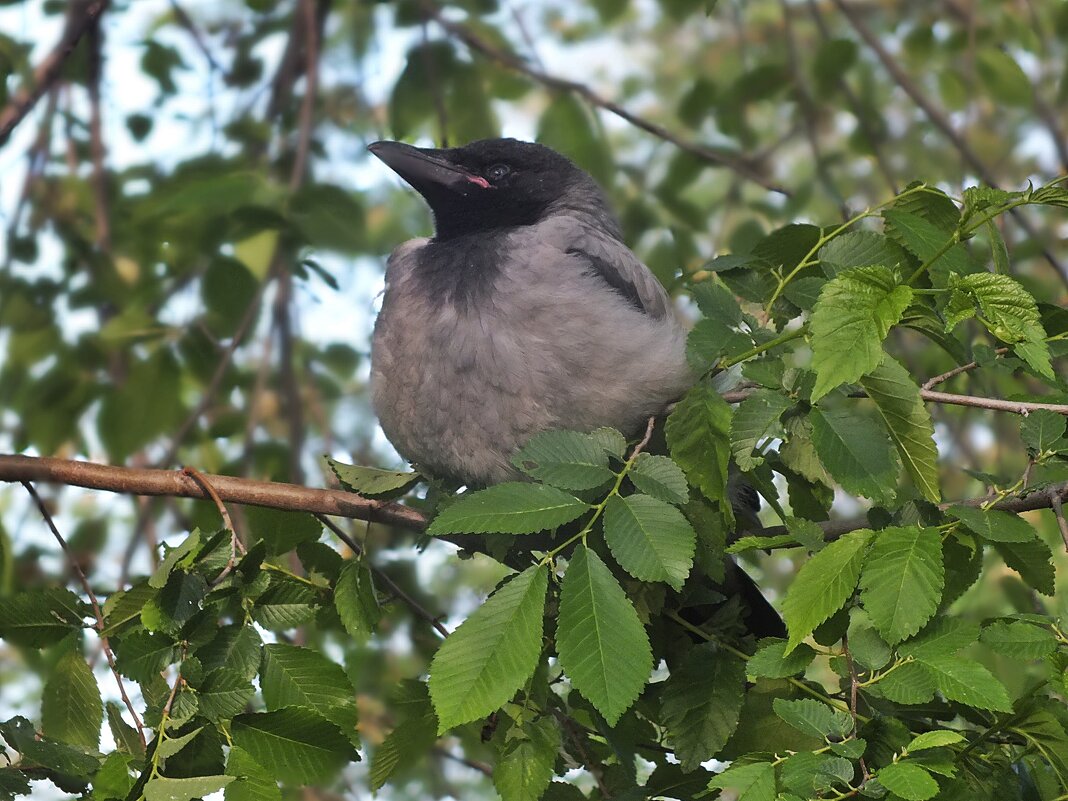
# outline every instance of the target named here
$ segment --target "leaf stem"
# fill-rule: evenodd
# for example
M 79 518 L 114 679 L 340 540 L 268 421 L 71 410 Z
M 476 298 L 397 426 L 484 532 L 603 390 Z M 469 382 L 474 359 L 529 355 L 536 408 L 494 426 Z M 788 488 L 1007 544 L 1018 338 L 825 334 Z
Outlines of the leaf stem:
M 807 323 L 794 330 L 785 332 L 772 340 L 756 346 L 732 358 L 725 359 L 718 363 L 717 368 L 723 370 L 754 357 L 774 348 L 805 335 L 808 330 Z

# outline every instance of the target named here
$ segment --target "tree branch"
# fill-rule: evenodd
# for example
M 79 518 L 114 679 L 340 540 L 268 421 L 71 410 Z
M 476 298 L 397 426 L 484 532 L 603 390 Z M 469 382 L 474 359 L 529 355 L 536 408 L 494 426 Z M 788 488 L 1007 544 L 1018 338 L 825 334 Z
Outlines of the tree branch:
M 64 66 L 82 37 L 98 19 L 108 6 L 110 0 L 97 0 L 86 5 L 84 16 L 79 19 L 70 20 L 59 43 L 34 71 L 32 86 L 22 88 L 0 113 L 0 146 L 6 144 L 15 128 L 29 113 L 38 101 L 57 79 Z
M 516 71 L 549 88 L 577 95 L 593 106 L 612 113 L 634 126 L 681 149 L 706 162 L 724 167 L 772 192 L 790 196 L 791 192 L 762 175 L 753 165 L 726 152 L 708 147 L 682 138 L 660 125 L 649 120 L 598 94 L 584 84 L 550 74 L 528 64 L 521 59 L 500 49 L 467 27 L 445 18 L 440 8 L 429 0 L 422 0 L 425 13 L 432 18 L 448 33 L 461 41 L 470 49 L 509 69 Z
M 0 482 L 33 481 L 64 484 L 125 494 L 178 497 L 211 500 L 210 495 L 191 478 L 178 471 L 121 467 L 54 458 L 17 455 L 0 455 Z M 372 500 L 346 491 L 311 488 L 278 482 L 268 482 L 229 476 L 206 474 L 207 479 L 223 501 L 293 511 L 302 511 L 384 523 L 421 531 L 426 525 L 426 517 L 416 510 L 396 503 Z

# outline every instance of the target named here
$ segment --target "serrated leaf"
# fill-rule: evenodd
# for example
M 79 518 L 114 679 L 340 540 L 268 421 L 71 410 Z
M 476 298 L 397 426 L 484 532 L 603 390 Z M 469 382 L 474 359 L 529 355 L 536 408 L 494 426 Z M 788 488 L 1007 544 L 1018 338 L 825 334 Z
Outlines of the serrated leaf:
M 36 648 L 42 648 L 56 643 L 71 633 L 86 627 L 83 619 L 91 610 L 76 596 L 66 589 L 54 588 L 17 593 L 0 599 L 0 637 L 13 644 Z
M 206 671 L 224 667 L 235 672 L 249 680 L 257 673 L 261 661 L 262 641 L 254 627 L 235 624 L 221 627 L 211 641 L 197 650 L 197 655 Z
M 145 745 L 140 741 L 137 731 L 122 719 L 122 709 L 116 702 L 108 701 L 105 706 L 109 729 L 116 744 L 117 752 L 128 754 L 139 759 L 144 755 Z
M 731 445 L 734 458 L 741 470 L 748 472 L 763 462 L 763 458 L 753 452 L 759 441 L 768 436 L 782 435 L 782 428 L 778 420 L 783 413 L 793 406 L 793 401 L 781 393 L 766 389 L 759 389 L 741 402 L 735 410 L 731 423 Z
M 901 656 L 911 656 L 921 659 L 952 655 L 977 641 L 979 637 L 979 629 L 976 625 L 957 618 L 943 618 L 932 621 L 921 633 L 896 647 Z
M 233 776 L 236 780 L 225 787 L 225 801 L 282 801 L 280 788 L 268 769 L 254 760 L 244 749 L 235 746 L 230 748 L 226 764 L 227 775 Z
M 231 776 L 220 775 L 216 776 L 200 776 L 188 778 L 172 778 L 160 776 L 156 776 L 149 780 L 144 788 L 144 795 L 145 801 L 191 801 L 221 790 L 235 779 Z
M 908 801 L 925 801 L 934 797 L 939 791 L 939 786 L 936 780 L 924 769 L 908 762 L 897 762 L 886 766 L 878 770 L 875 775 L 881 784 L 897 796 Z
M 869 529 L 861 529 L 849 533 L 829 544 L 802 566 L 787 592 L 783 606 L 783 616 L 789 632 L 787 654 L 795 648 L 822 623 L 829 618 L 848 601 L 856 587 L 872 533 Z
M 521 733 L 522 737 L 511 740 L 501 752 L 493 772 L 493 783 L 503 801 L 538 801 L 552 778 L 561 740 L 560 730 L 551 717 L 547 716 L 527 723 L 518 730 L 513 730 L 510 734 Z
M 1004 685 L 986 668 L 977 662 L 955 658 L 951 656 L 917 657 L 917 659 L 932 676 L 936 687 L 948 700 L 956 701 L 976 708 L 1002 712 L 1011 711 L 1012 706 Z
M 773 709 L 778 717 L 803 733 L 822 740 L 831 737 L 838 739 L 845 737 L 853 730 L 853 720 L 848 712 L 833 708 L 819 701 L 812 699 L 789 700 L 776 697 L 773 702 Z
M 913 752 L 946 746 L 961 742 L 965 739 L 961 734 L 955 731 L 947 730 L 935 730 L 923 733 L 913 738 L 906 748 L 909 753 Z
M 937 610 L 944 584 L 944 570 L 940 535 L 937 529 L 912 526 L 888 528 L 877 532 L 860 580 L 862 603 L 876 629 L 891 646 L 920 631 Z
M 930 416 L 920 395 L 920 390 L 904 367 L 887 354 L 877 369 L 860 379 L 861 384 L 875 404 L 897 449 L 904 467 L 923 496 L 933 503 L 939 502 L 941 497 L 937 464 L 938 455 L 934 440 L 934 428 Z
M 927 703 L 933 699 L 936 687 L 934 677 L 923 665 L 917 662 L 909 662 L 901 665 L 885 673 L 874 687 L 884 697 L 896 703 L 909 705 Z
M 927 269 L 935 286 L 945 286 L 949 274 L 963 274 L 972 271 L 970 260 L 963 246 L 958 243 L 946 248 L 955 235 L 952 229 L 948 230 L 917 214 L 897 208 L 892 208 L 882 212 L 893 233 L 897 235 L 906 247 L 924 263 L 930 262 Z
M 218 668 L 208 673 L 197 688 L 198 712 L 211 721 L 216 723 L 233 717 L 243 711 L 255 693 L 255 689 L 248 679 L 239 672 L 228 668 Z
M 1044 658 L 1056 650 L 1057 642 L 1052 632 L 1047 628 L 1023 621 L 999 621 L 984 627 L 981 637 L 981 641 L 995 651 L 1011 658 L 1030 660 Z
M 828 278 L 833 278 L 850 268 L 864 266 L 884 266 L 892 270 L 907 265 L 909 257 L 900 245 L 882 234 L 872 231 L 850 231 L 835 237 L 820 249 L 819 256 L 822 269 Z
M 145 603 L 156 596 L 158 591 L 145 580 L 128 589 L 109 596 L 103 607 L 103 612 L 105 616 L 105 627 L 102 634 L 108 637 L 114 637 L 127 623 L 138 620 Z
M 896 491 L 899 467 L 889 441 L 881 426 L 850 409 L 826 409 L 814 408 L 808 416 L 812 423 L 812 441 L 820 460 L 831 476 L 849 492 L 870 498 L 878 503 L 889 503 Z
M 501 587 L 455 631 L 442 643 L 434 657 L 430 670 L 429 689 L 438 721 L 439 734 L 453 727 L 488 715 L 510 700 L 534 672 L 541 650 L 542 623 L 548 580 L 548 567 L 539 565 L 527 569 Z
M 737 801 L 775 801 L 775 768 L 770 762 L 760 762 L 741 765 L 735 765 L 714 777 L 709 783 L 709 788 L 720 788 L 733 790 L 737 793 L 736 797 Z
M 134 780 L 130 773 L 130 765 L 132 758 L 129 754 L 113 751 L 105 758 L 104 762 L 93 778 L 93 801 L 111 799 L 125 799 L 134 785 Z M 2 782 L 0 780 L 0 799 L 4 798 Z
M 1067 420 L 1065 416 L 1045 409 L 1033 411 L 1025 417 L 1020 417 L 1020 425 L 1021 437 L 1026 445 L 1038 454 L 1053 449 L 1055 445 L 1065 434 Z
M 626 439 L 622 433 L 615 429 L 610 427 L 601 427 L 589 433 L 589 437 L 609 454 L 620 459 L 624 457 L 626 449 L 627 443 Z
M 714 391 L 707 387 L 695 386 L 679 401 L 665 423 L 665 434 L 673 460 L 682 468 L 690 482 L 711 501 L 726 501 L 727 467 L 731 453 L 729 433 L 731 410 L 724 400 Z
M 1015 514 L 995 509 L 985 510 L 976 507 L 957 505 L 945 510 L 948 515 L 960 521 L 971 531 L 990 542 L 1004 542 L 1023 543 L 1033 541 L 1037 538 L 1037 533 L 1030 523 Z
M 605 564 L 596 553 L 581 545 L 574 551 L 562 583 L 557 633 L 557 646 L 560 664 L 576 689 L 597 708 L 612 727 L 637 697 L 650 675 L 653 665 L 648 637 L 633 606 Z
M 612 480 L 615 476 L 608 467 L 608 455 L 600 442 L 588 435 L 570 431 L 547 431 L 535 435 L 513 456 L 512 463 L 524 472 L 539 481 L 562 489 L 576 491 L 596 488 Z
M 875 369 L 883 358 L 882 343 L 891 327 L 898 322 L 913 298 L 911 288 L 900 284 L 892 269 L 882 266 L 854 268 L 844 272 L 825 285 L 813 310 L 811 320 L 812 366 L 818 376 L 812 394 L 813 403 L 839 385 L 853 382 Z
M 466 493 L 438 514 L 427 529 L 430 535 L 465 533 L 496 533 L 527 534 L 552 529 L 576 519 L 589 510 L 589 505 L 568 493 L 547 485 L 515 482 L 507 482 L 478 491 Z
M 351 636 L 360 640 L 366 640 L 374 630 L 380 620 L 381 612 L 375 593 L 371 570 L 363 559 L 350 559 L 343 565 L 334 590 L 334 603 L 343 626 Z
M 243 749 L 259 764 L 271 766 L 272 772 L 281 780 L 299 784 L 313 783 L 332 779 L 345 764 L 359 758 L 352 745 L 333 724 L 312 710 L 298 707 L 288 707 L 274 712 L 244 714 L 234 718 L 231 727 L 234 744 Z
M 859 664 L 868 669 L 873 670 L 881 669 L 890 661 L 891 655 L 890 647 L 871 626 L 862 625 L 855 628 L 851 628 L 848 633 L 848 644 L 853 659 Z
M 37 766 L 47 767 L 51 771 L 78 779 L 87 779 L 99 769 L 102 761 L 100 755 L 79 747 L 57 742 L 49 738 L 38 735 L 31 723 L 23 717 L 17 716 L 0 723 L 0 735 L 11 747 L 21 755 L 20 765 L 24 767 Z
M 679 510 L 665 502 L 646 495 L 637 494 L 626 497 L 614 495 L 608 499 L 604 515 L 604 527 L 605 539 L 616 561 L 631 575 L 643 581 L 663 581 L 680 590 L 691 570 L 696 546 L 696 535 L 691 525 Z
M 165 760 L 178 753 L 191 742 L 203 731 L 204 727 L 202 726 L 194 729 L 181 736 L 161 738 L 156 748 L 155 755 L 161 759 Z
M 90 668 L 78 649 L 72 648 L 65 653 L 56 664 L 42 692 L 42 730 L 45 735 L 59 741 L 94 750 L 99 747 L 101 726 L 103 721 L 103 707 L 99 687 Z
M 654 455 L 641 452 L 627 476 L 637 489 L 646 494 L 665 502 L 676 505 L 684 505 L 689 499 L 689 489 L 685 474 L 671 459 L 665 456 Z
M 1046 542 L 1037 538 L 1027 542 L 995 542 L 993 545 L 1007 565 L 1018 572 L 1025 583 L 1039 592 L 1052 597 L 1055 593 L 1055 570 L 1052 560 L 1052 552 Z
M 408 471 L 393 471 L 370 467 L 346 464 L 327 458 L 327 463 L 342 484 L 353 492 L 369 497 L 397 494 L 411 487 L 422 478 L 421 473 Z
M 703 644 L 692 649 L 680 666 L 672 672 L 664 685 L 661 700 L 661 711 L 668 742 L 685 771 L 694 770 L 703 762 L 715 756 L 724 746 L 737 725 L 744 697 L 745 681 L 745 663 L 733 656 L 715 648 L 712 644 Z
M 305 584 L 289 579 L 280 579 L 272 576 L 270 587 L 257 599 L 252 611 L 253 619 L 269 630 L 278 631 L 294 628 L 312 619 L 317 613 L 319 597 L 312 589 Z
M 260 687 L 268 710 L 276 710 L 291 706 L 305 707 L 315 711 L 336 725 L 346 737 L 354 738 L 357 719 L 355 693 L 345 671 L 338 665 L 319 652 L 306 648 L 280 643 L 265 645 L 260 673 Z
M 137 631 L 123 637 L 118 643 L 115 649 L 117 668 L 121 674 L 140 683 L 149 681 L 167 666 L 178 659 L 177 643 L 167 634 Z
M 194 529 L 181 543 L 173 547 L 164 546 L 165 555 L 148 581 L 149 585 L 155 589 L 162 589 L 168 583 L 171 573 L 180 561 L 191 555 L 201 545 L 201 537 L 199 529 Z
M 245 511 L 248 529 L 253 535 L 264 543 L 270 556 L 286 554 L 302 544 L 318 541 L 322 533 L 323 527 L 313 514 L 261 507 L 249 506 Z
M 817 653 L 805 643 L 798 644 L 788 655 L 786 651 L 788 644 L 787 640 L 772 638 L 762 640 L 757 650 L 746 663 L 746 674 L 750 679 L 765 678 L 785 678 L 803 673 Z
M 428 752 L 437 740 L 437 722 L 425 684 L 416 684 L 418 694 L 401 706 L 403 718 L 372 755 L 370 770 L 370 788 L 374 793 L 387 782 L 399 766 L 411 764 Z

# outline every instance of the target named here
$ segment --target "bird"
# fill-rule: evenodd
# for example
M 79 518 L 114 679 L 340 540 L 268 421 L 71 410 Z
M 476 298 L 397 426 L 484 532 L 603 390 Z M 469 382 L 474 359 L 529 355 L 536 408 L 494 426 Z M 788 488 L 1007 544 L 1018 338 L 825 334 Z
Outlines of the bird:
M 662 284 L 624 242 L 621 227 L 600 185 L 573 161 L 545 145 L 498 137 L 451 148 L 421 148 L 395 141 L 375 141 L 368 149 L 422 196 L 434 217 L 434 236 L 404 241 L 388 258 L 381 307 L 373 332 L 371 354 L 371 401 L 384 433 L 399 453 L 427 474 L 478 488 L 523 477 L 511 458 L 533 435 L 550 430 L 590 431 L 609 426 L 631 436 L 675 402 L 700 378 L 686 358 L 686 330 Z M 783 636 L 782 620 L 744 572 L 729 560 L 724 593 L 738 596 L 748 611 L 749 630 L 760 635 Z M 729 488 L 736 516 L 755 522 L 758 498 L 750 486 L 733 479 Z
M 385 434 L 401 455 L 429 473 L 480 487 L 520 477 L 511 456 L 535 434 L 554 429 L 589 431 L 608 425 L 630 435 L 684 394 L 697 378 L 686 359 L 685 331 L 662 284 L 624 243 L 620 226 L 597 182 L 570 159 L 546 146 L 512 139 L 487 139 L 448 149 L 420 148 L 394 141 L 375 142 L 368 149 L 424 197 L 434 216 L 435 236 L 403 242 L 387 260 L 384 295 L 372 338 L 371 385 L 373 406 Z

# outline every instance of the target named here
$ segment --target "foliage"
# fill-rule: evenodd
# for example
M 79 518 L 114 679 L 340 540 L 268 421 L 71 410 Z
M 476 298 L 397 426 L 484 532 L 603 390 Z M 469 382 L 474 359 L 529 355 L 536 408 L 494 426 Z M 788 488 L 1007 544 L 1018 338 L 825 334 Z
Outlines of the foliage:
M 333 538 L 312 514 L 247 507 L 219 526 L 215 504 L 174 499 L 168 508 L 63 499 L 55 516 L 73 572 L 17 488 L 0 495 L 0 737 L 10 758 L 0 770 L 0 800 L 54 792 L 99 800 L 295 799 L 304 784 L 390 798 L 617 799 L 1059 799 L 1068 794 L 1068 641 L 1057 583 L 1064 566 L 1050 497 L 1068 482 L 1068 435 L 1063 406 L 1068 329 L 1061 244 L 1068 194 L 1063 182 L 1026 178 L 1068 171 L 1061 133 L 1067 12 L 1054 2 L 1031 2 L 1027 24 L 994 0 L 888 11 L 871 4 L 657 3 L 654 10 L 615 0 L 508 10 L 491 0 L 450 4 L 441 23 L 430 3 L 277 4 L 251 0 L 189 14 L 178 4 L 158 3 L 136 70 L 157 98 L 152 114 L 130 110 L 105 159 L 98 118 L 124 106 L 100 102 L 99 56 L 114 44 L 88 31 L 7 147 L 28 149 L 26 191 L 12 209 L 0 279 L 0 449 L 303 483 L 332 482 L 379 511 L 396 499 L 429 518 L 425 532 L 377 522 Z M 411 196 L 342 175 L 363 139 L 381 134 L 460 141 L 498 133 L 498 117 L 531 115 L 538 138 L 566 152 L 600 179 L 618 206 L 625 236 L 693 318 L 686 353 L 703 377 L 654 432 L 543 432 L 513 457 L 525 480 L 458 492 L 416 472 L 348 464 L 387 461 L 366 410 L 365 356 L 347 306 L 342 334 L 315 304 L 351 291 L 348 262 L 377 279 L 380 255 L 427 224 Z M 605 94 L 656 121 L 623 130 L 604 124 L 614 109 L 594 91 L 547 81 L 524 53 L 524 13 L 562 48 L 645 38 L 654 56 Z M 735 558 L 783 612 L 785 637 L 753 632 Z M 40 60 L 17 35 L 0 34 L 0 108 Z M 377 70 L 386 38 L 409 45 L 405 65 L 380 93 L 349 78 Z M 28 3 L 43 18 L 72 24 L 82 4 Z M 761 495 L 763 531 L 739 499 L 742 482 Z M 863 34 L 871 27 L 891 47 L 891 71 Z M 971 122 L 967 137 L 942 125 L 947 111 Z M 1044 159 L 1027 149 L 1044 131 L 1054 144 Z M 104 20 L 131 19 L 133 4 L 113 3 Z M 200 116 L 185 110 L 198 93 L 210 97 Z M 268 44 L 288 36 L 276 64 Z

